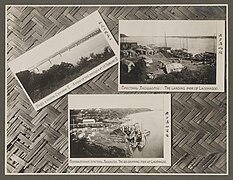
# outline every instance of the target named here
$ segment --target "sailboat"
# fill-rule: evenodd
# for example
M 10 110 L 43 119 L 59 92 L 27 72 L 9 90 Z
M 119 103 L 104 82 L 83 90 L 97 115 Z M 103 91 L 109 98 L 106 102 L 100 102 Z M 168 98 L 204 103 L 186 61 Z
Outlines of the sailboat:
M 137 146 L 139 151 L 143 149 L 145 147 L 146 143 L 146 136 L 150 135 L 150 131 L 144 130 L 142 126 L 142 122 L 141 124 L 140 129 L 140 136 L 139 134 L 140 138 L 139 136 L 140 140 L 141 141 L 139 141 Z

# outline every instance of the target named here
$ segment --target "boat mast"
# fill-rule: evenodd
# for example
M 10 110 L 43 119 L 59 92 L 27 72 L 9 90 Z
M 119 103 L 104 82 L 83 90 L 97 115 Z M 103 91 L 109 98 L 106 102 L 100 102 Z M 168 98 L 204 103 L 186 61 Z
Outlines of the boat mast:
M 182 49 L 186 48 L 185 47 L 184 36 L 183 38 L 183 45 Z
M 165 33 L 165 47 L 167 47 L 167 42 L 166 35 L 166 31 Z

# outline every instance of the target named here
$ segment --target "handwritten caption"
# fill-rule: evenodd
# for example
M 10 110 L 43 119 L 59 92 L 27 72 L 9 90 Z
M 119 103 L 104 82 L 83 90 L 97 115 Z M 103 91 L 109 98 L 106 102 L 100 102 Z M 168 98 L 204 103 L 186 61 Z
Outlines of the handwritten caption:
M 100 28 L 104 34 L 107 38 L 107 40 L 111 41 L 112 39 L 111 35 L 108 29 L 103 21 L 99 21 L 98 23 Z
M 221 32 L 218 36 L 218 53 L 222 55 L 223 55 L 223 49 L 224 51 L 223 44 L 223 35 Z

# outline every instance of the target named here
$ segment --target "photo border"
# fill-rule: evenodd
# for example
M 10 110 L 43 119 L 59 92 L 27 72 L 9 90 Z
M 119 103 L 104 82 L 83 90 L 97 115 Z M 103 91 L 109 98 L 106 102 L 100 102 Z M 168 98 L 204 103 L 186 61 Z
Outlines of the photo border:
M 96 24 L 99 28 L 104 36 L 110 47 L 113 51 L 115 55 L 109 59 L 88 71 L 82 75 L 69 82 L 63 86 L 49 94 L 41 99 L 34 103 L 16 74 L 12 69 L 12 72 L 16 79 L 22 88 L 27 97 L 34 108 L 35 110 L 39 110 L 57 99 L 91 79 L 118 63 L 117 54 L 117 50 L 118 46 L 115 40 L 104 21 L 101 16 L 98 10 L 94 12 L 87 16 L 87 18 L 91 18 L 96 21 Z M 7 62 L 7 54 L 6 57 L 6 61 L 11 70 L 11 64 L 12 64 L 20 58 L 21 58 L 26 54 L 32 50 L 34 51 L 38 49 L 37 45 L 36 47 L 28 51 L 22 55 L 14 59 L 9 62 Z M 85 23 L 86 17 L 75 23 L 75 24 L 77 28 L 80 23 Z M 55 38 L 56 40 L 56 35 L 51 38 L 43 42 L 52 42 Z M 71 28 L 74 26 L 71 26 L 62 31 L 63 34 L 69 32 L 69 28 Z M 43 46 L 42 42 L 39 46 Z M 7 20 L 7 13 L 6 15 L 6 22 Z M 6 10 L 7 8 L 9 6 L 6 6 Z M 7 26 L 7 21 L 6 24 Z
M 142 176 L 147 179 L 152 179 L 153 177 L 148 176 L 156 176 L 162 179 L 187 179 L 186 175 L 193 180 L 196 179 L 205 179 L 210 177 L 216 180 L 220 178 L 225 179 L 232 179 L 232 174 L 230 175 L 231 170 L 229 169 L 229 165 L 232 165 L 232 156 L 228 156 L 232 153 L 229 151 L 232 147 L 232 143 L 229 143 L 229 136 L 231 136 L 229 129 L 232 124 L 232 122 L 228 120 L 232 113 L 229 109 L 231 103 L 230 98 L 232 94 L 228 93 L 232 89 L 230 80 L 231 78 L 232 72 L 227 69 L 232 67 L 232 63 L 228 63 L 228 56 L 232 55 L 232 52 L 228 52 L 228 29 L 232 31 L 232 27 L 233 26 L 228 26 L 228 20 L 230 25 L 232 25 L 232 21 L 229 21 L 227 16 L 231 17 L 231 14 L 228 15 L 228 4 L 226 4 L 227 1 L 222 2 L 218 1 L 211 2 L 211 4 L 205 0 L 204 2 L 199 1 L 199 4 L 194 4 L 190 0 L 185 3 L 176 1 L 174 3 L 158 1 L 158 5 L 151 1 L 142 3 L 137 0 L 133 3 L 125 2 L 109 4 L 105 1 L 103 5 L 101 2 L 97 2 L 94 4 L 88 0 L 87 2 L 74 5 L 76 2 L 72 0 L 73 5 L 66 4 L 62 1 L 56 0 L 59 5 L 51 3 L 45 2 L 45 0 L 42 0 L 43 5 L 39 2 L 34 1 L 34 5 L 26 3 L 21 0 L 21 1 L 13 3 L 14 6 L 72 6 L 115 6 L 113 7 L 122 6 L 226 6 L 226 33 L 227 37 L 226 42 L 226 54 L 227 58 L 226 77 L 226 92 L 225 90 L 227 100 L 226 109 L 227 110 L 226 117 L 226 141 L 227 139 L 226 148 L 226 172 L 217 174 L 218 173 L 186 173 L 188 172 L 180 173 L 159 173 L 155 172 L 147 173 L 138 173 L 134 172 L 128 173 L 116 173 L 112 172 L 98 173 L 88 172 L 78 173 L 74 172 L 64 173 L 8 173 L 6 168 L 7 160 L 7 156 L 6 143 L 7 137 L 6 132 L 4 135 L 4 131 L 5 130 L 1 131 L 2 135 L 3 143 L 5 139 L 5 144 L 1 144 L 6 148 L 2 148 L 2 152 L 5 156 L 4 161 L 2 157 L 1 167 L 5 170 L 5 176 L 3 171 L 1 177 L 5 179 L 25 179 L 25 177 L 31 176 L 35 179 L 40 179 L 45 176 L 49 179 L 58 179 L 64 178 L 65 175 L 67 179 L 73 179 L 77 175 L 82 179 L 96 179 L 99 175 L 103 179 L 113 178 L 114 179 L 118 179 L 119 174 L 123 179 L 141 179 L 137 175 Z M 6 60 L 1 62 L 5 68 L 5 72 L 1 72 L 2 76 L 0 81 L 4 83 L 4 88 L 2 85 L 1 97 L 5 105 L 1 107 L 1 110 L 5 112 L 1 114 L 5 119 L 5 125 L 3 129 L 7 130 L 7 70 L 7 64 Z M 6 48 L 4 41 L 4 38 L 2 38 L 2 57 L 6 56 L 6 51 L 3 50 Z M 1 4 L 3 4 L 1 14 L 2 12 L 4 18 L 5 10 L 5 6 L 10 2 L 2 1 Z M 4 22 L 6 19 L 2 18 L 2 27 L 4 26 Z M 229 6 L 230 8 L 233 2 L 229 2 Z M 230 40 L 232 39 L 232 36 L 229 36 Z M 229 41 L 230 46 L 232 41 Z M 5 41 L 6 43 L 6 34 L 5 36 Z M 90 3 L 89 5 L 85 3 Z M 19 5 L 16 4 L 19 3 Z
M 171 95 L 169 94 L 115 94 L 93 95 L 81 95 L 69 94 L 68 97 L 68 156 L 69 166 L 171 166 L 171 157 L 172 155 L 171 151 L 172 147 L 171 142 L 172 137 L 171 130 Z M 70 103 L 80 97 L 85 97 L 89 100 L 95 96 L 99 96 L 103 98 L 103 102 L 105 97 L 117 96 L 120 97 L 134 97 L 141 96 L 145 97 L 145 96 L 153 98 L 159 97 L 159 96 L 163 98 L 163 117 L 164 131 L 163 135 L 164 149 L 163 148 L 164 153 L 164 157 L 162 158 L 71 158 L 70 155 L 70 110 L 74 108 L 75 107 L 71 107 Z M 134 162 L 122 163 L 118 161 L 118 163 L 101 162 L 93 162 L 96 160 L 104 161 L 106 159 L 109 161 L 113 161 L 120 160 L 122 161 L 135 160 L 135 159 L 139 161 L 139 163 Z M 85 162 L 81 163 L 78 162 L 79 160 L 84 161 L 90 161 L 86 163 Z M 168 111 L 168 115 L 164 114 Z M 143 162 L 146 161 L 148 162 Z
M 120 22 L 135 21 L 151 21 L 155 22 L 155 24 L 158 22 L 171 22 L 171 24 L 174 22 L 196 22 L 200 21 L 201 22 L 205 21 L 208 22 L 210 21 L 219 23 L 221 26 L 217 26 L 216 29 L 217 32 L 216 37 L 216 84 L 212 85 L 213 84 L 124 84 L 120 82 L 120 78 L 121 74 L 120 69 L 120 63 L 118 63 L 118 91 L 126 92 L 124 91 L 133 92 L 224 92 L 225 90 L 225 67 L 227 64 L 227 44 L 226 46 L 227 39 L 227 35 L 225 32 L 226 24 L 226 20 L 119 20 L 119 32 L 118 36 L 119 40 L 118 55 L 119 62 L 121 61 L 120 58 L 120 33 L 121 35 L 120 28 Z M 219 40 L 219 34 L 223 34 L 223 54 L 218 53 L 219 46 L 218 42 Z

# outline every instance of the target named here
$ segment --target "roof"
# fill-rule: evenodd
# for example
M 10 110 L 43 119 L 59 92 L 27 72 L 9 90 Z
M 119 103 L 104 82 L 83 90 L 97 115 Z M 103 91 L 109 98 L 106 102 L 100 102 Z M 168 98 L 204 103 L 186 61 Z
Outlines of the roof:
M 146 59 L 150 59 L 148 56 L 144 55 L 140 55 L 138 56 Z
M 138 54 L 133 50 L 130 49 L 128 50 L 127 51 L 134 54 Z
M 137 44 L 137 42 L 121 42 L 121 44 Z
M 146 50 L 152 50 L 152 48 L 148 46 L 144 46 L 148 49 Z
M 95 119 L 83 119 L 83 122 L 88 121 L 95 121 Z
M 172 64 L 168 64 L 166 65 L 174 68 L 182 68 L 184 66 L 180 63 L 170 63 Z
M 145 50 L 141 48 L 137 48 L 136 50 L 145 51 Z
M 135 66 L 135 64 L 131 61 L 128 60 L 124 58 L 124 59 L 121 60 L 121 62 L 127 65 L 131 65 Z
M 152 59 L 148 58 L 144 59 L 144 61 L 148 63 L 153 63 Z

